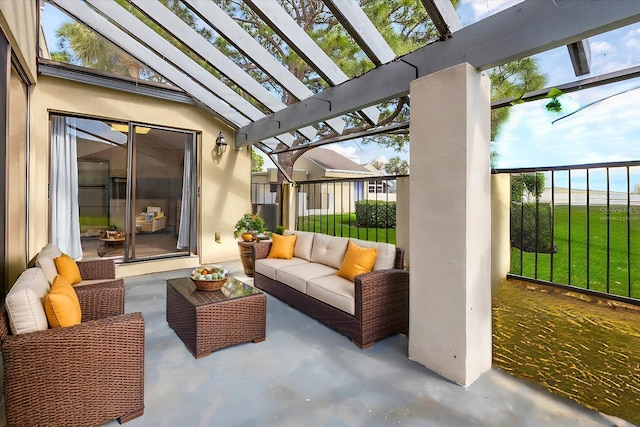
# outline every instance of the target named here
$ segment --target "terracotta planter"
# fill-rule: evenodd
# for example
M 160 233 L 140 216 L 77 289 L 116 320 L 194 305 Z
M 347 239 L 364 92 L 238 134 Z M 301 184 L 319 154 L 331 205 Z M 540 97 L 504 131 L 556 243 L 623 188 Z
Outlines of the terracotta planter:
M 252 242 L 247 242 L 239 241 L 238 243 L 241 261 L 242 263 L 245 275 L 252 277 L 254 273 L 254 269 L 252 249 Z

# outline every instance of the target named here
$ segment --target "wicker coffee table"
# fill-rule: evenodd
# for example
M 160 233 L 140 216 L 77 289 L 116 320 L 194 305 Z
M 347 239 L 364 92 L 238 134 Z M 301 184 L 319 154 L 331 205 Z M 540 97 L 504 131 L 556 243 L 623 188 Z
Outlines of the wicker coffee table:
M 261 291 L 246 284 L 235 278 L 230 276 L 220 291 L 198 291 L 190 278 L 167 279 L 166 296 L 166 318 L 169 325 L 196 358 L 206 356 L 219 349 L 237 344 L 251 341 L 260 342 L 265 340 L 266 306 L 266 295 Z

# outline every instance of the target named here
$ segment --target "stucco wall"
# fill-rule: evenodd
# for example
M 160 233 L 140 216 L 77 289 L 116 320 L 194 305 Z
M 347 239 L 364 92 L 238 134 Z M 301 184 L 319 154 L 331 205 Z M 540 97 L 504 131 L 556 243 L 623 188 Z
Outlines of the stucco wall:
M 8 112 L 7 170 L 7 181 L 6 192 L 7 198 L 6 221 L 9 225 L 6 229 L 6 240 L 11 243 L 6 246 L 6 253 L 8 285 L 13 284 L 21 272 L 25 269 L 27 261 L 25 243 L 26 221 L 25 213 L 26 195 L 26 160 L 25 151 L 27 136 L 27 88 L 16 73 L 12 70 L 9 85 L 10 108 Z
M 198 143 L 198 161 L 201 196 L 199 200 L 199 213 L 198 234 L 201 263 L 218 262 L 238 258 L 238 247 L 233 235 L 235 222 L 246 212 L 251 212 L 250 190 L 251 168 L 250 147 L 233 150 L 233 131 L 210 115 L 194 106 L 111 90 L 94 86 L 46 76 L 41 76 L 35 89 L 32 108 L 31 147 L 31 211 L 29 227 L 31 256 L 49 240 L 48 215 L 47 186 L 49 179 L 50 130 L 49 112 L 58 112 L 98 118 L 114 119 L 195 131 L 201 134 Z M 221 130 L 230 147 L 221 157 L 216 154 L 215 140 Z M 221 243 L 215 243 L 215 231 L 221 231 Z
M 0 0 L 0 25 L 5 33 L 15 53 L 31 83 L 36 82 L 36 58 L 37 54 L 36 47 L 36 39 L 38 32 L 37 1 L 33 0 L 29 1 L 25 0 Z

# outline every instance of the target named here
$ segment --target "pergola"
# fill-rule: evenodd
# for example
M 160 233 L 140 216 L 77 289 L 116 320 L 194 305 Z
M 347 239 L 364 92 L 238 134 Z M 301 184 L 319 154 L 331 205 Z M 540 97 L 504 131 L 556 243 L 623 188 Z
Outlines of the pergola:
M 158 3 L 146 0 L 130 0 L 131 8 L 145 15 L 178 41 L 191 49 L 253 100 L 253 104 L 180 50 L 115 1 L 93 0 L 47 0 L 57 7 L 111 41 L 138 60 L 152 68 L 182 90 L 185 102 L 194 102 L 221 119 L 235 129 L 234 147 L 254 144 L 277 162 L 273 154 L 293 149 L 296 136 L 304 139 L 304 148 L 408 127 L 408 123 L 397 123 L 385 128 L 376 128 L 380 113 L 376 104 L 408 95 L 411 81 L 464 62 L 481 71 L 561 46 L 566 45 L 577 77 L 588 73 L 590 57 L 587 38 L 640 20 L 637 2 L 611 2 L 574 0 L 554 1 L 526 0 L 467 27 L 463 26 L 449 0 L 422 0 L 422 4 L 439 34 L 439 38 L 411 53 L 398 58 L 356 1 L 324 0 L 326 6 L 374 65 L 374 69 L 351 80 L 295 21 L 276 0 L 244 1 L 260 18 L 328 84 L 329 88 L 316 94 L 288 70 L 212 0 L 183 0 L 184 4 L 204 22 L 298 100 L 293 106 L 285 104 L 168 9 Z M 638 70 L 633 69 L 563 85 L 565 91 L 637 76 Z M 373 127 L 367 132 L 341 137 L 346 124 L 342 117 L 355 111 Z M 39 72 L 77 79 L 72 72 L 42 62 Z M 322 122 L 334 132 L 329 138 L 319 138 L 317 126 Z M 94 75 L 90 80 L 101 85 L 123 85 Z M 259 103 L 272 113 L 266 114 L 254 104 Z M 495 105 L 503 105 L 512 100 L 503 100 Z M 536 96 L 547 94 L 542 89 Z
M 491 366 L 491 213 L 488 163 L 490 95 L 484 70 L 566 45 L 577 77 L 589 71 L 589 37 L 640 21 L 640 1 L 558 0 L 526 0 L 464 28 L 449 0 L 421 0 L 440 36 L 429 44 L 398 58 L 355 0 L 324 0 L 324 3 L 376 67 L 350 80 L 298 25 L 277 0 L 244 0 L 247 5 L 328 84 L 328 88 L 314 94 L 211 0 L 181 0 L 187 7 L 298 100 L 288 106 L 162 5 L 148 0 L 129 0 L 130 7 L 143 14 L 216 68 L 217 72 L 254 99 L 251 103 L 153 30 L 114 0 L 48 0 L 169 80 L 178 90 L 164 90 L 136 81 L 127 81 L 41 63 L 38 72 L 196 104 L 218 117 L 235 130 L 233 141 L 236 148 L 253 144 L 272 157 L 283 150 L 295 150 L 294 140 L 305 138 L 304 148 L 340 140 L 346 125 L 343 115 L 356 114 L 372 125 L 369 135 L 410 127 L 412 160 L 410 223 L 411 231 L 410 250 L 419 261 L 411 265 L 411 304 L 409 357 L 459 384 L 468 385 Z M 380 114 L 378 103 L 411 95 L 411 114 L 421 118 L 414 123 L 399 123 L 387 128 L 376 127 Z M 567 91 L 638 76 L 638 67 L 561 85 Z M 335 131 L 328 140 L 317 137 L 320 123 Z M 545 89 L 524 97 L 543 97 Z M 510 100 L 500 100 L 495 106 L 507 105 Z M 255 102 L 270 112 L 255 107 Z

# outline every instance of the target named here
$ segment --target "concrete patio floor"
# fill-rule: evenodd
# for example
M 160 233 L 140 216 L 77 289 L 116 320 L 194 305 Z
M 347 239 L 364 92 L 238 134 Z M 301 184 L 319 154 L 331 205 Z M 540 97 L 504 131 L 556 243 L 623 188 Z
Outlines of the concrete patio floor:
M 126 312 L 142 311 L 145 321 L 145 414 L 129 422 L 126 426 L 376 426 L 630 426 L 627 422 L 586 409 L 567 399 L 550 394 L 541 387 L 519 380 L 496 368 L 484 374 L 467 389 L 450 382 L 407 358 L 408 338 L 402 335 L 390 337 L 365 350 L 359 349 L 346 338 L 271 296 L 267 300 L 266 340 L 259 343 L 246 343 L 222 349 L 196 360 L 166 322 L 165 311 L 166 278 L 188 276 L 190 269 L 126 278 Z M 244 282 L 253 283 L 242 272 L 241 262 L 221 263 Z M 118 426 L 113 420 L 105 426 Z

